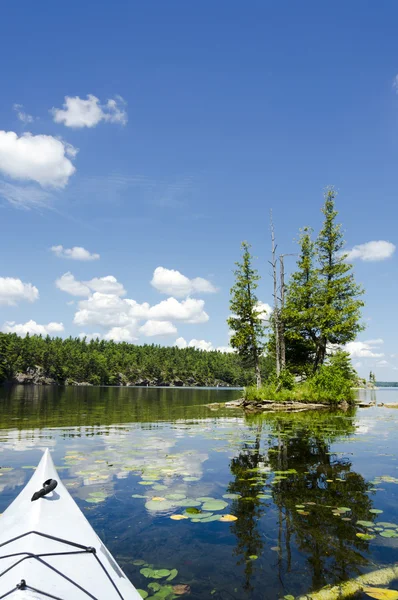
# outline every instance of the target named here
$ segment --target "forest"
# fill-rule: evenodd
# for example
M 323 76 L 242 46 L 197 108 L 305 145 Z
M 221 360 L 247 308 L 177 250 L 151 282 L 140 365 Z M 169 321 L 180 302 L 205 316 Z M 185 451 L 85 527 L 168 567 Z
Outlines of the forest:
M 217 351 L 204 351 L 193 348 L 164 347 L 157 345 L 137 345 L 100 340 L 90 340 L 70 337 L 66 339 L 37 336 L 20 337 L 15 334 L 0 333 L 0 381 L 20 383 L 52 383 L 67 384 L 86 383 L 94 385 L 154 385 L 195 386 L 244 386 L 253 382 L 254 370 L 243 367 L 239 356 L 234 353 L 224 353 Z M 262 360 L 262 369 L 265 375 L 267 358 Z

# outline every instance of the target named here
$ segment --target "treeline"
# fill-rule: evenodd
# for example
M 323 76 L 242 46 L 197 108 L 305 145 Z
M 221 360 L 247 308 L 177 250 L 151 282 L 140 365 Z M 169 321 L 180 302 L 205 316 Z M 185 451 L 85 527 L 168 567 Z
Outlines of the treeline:
M 398 387 L 398 382 L 387 382 L 375 381 L 376 388 L 377 387 Z
M 252 384 L 254 379 L 254 371 L 243 366 L 237 354 L 214 351 L 203 351 L 193 348 L 164 347 L 156 345 L 137 345 L 100 340 L 90 340 L 70 337 L 66 339 L 37 336 L 20 337 L 15 334 L 0 333 L 0 381 L 27 383 L 64 383 L 69 384 L 86 382 L 95 385 L 176 385 L 209 386 L 216 385 L 243 386 Z M 266 373 L 266 359 L 263 359 L 262 370 Z

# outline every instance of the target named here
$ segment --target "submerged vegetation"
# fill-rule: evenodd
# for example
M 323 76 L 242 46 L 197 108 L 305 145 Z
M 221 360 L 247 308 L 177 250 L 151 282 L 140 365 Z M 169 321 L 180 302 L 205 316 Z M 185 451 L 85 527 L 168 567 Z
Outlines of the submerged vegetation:
M 331 187 L 326 193 L 322 210 L 324 217 L 323 225 L 316 239 L 312 239 L 312 230 L 307 227 L 303 229 L 299 241 L 299 253 L 296 271 L 292 274 L 289 283 L 285 285 L 283 255 L 280 256 L 280 283 L 277 282 L 277 269 L 276 248 L 272 222 L 272 262 L 274 281 L 274 307 L 270 320 L 270 334 L 264 352 L 274 366 L 263 387 L 257 379 L 257 386 L 248 388 L 245 393 L 246 400 L 260 400 L 314 402 L 334 404 L 344 401 L 353 402 L 352 388 L 358 381 L 358 377 L 351 365 L 349 355 L 341 350 L 344 345 L 353 340 L 363 327 L 360 321 L 363 290 L 355 281 L 352 269 L 343 250 L 344 242 L 340 224 L 336 222 L 338 213 L 335 208 L 335 192 Z M 258 275 L 251 265 L 252 257 L 248 252 L 248 244 L 243 243 L 243 262 L 236 274 L 237 282 L 231 291 L 231 309 L 235 311 L 234 318 L 228 320 L 240 342 L 234 345 L 246 363 L 250 354 L 254 365 L 260 348 L 264 345 L 264 331 L 259 324 L 256 329 L 252 324 L 259 322 L 261 313 L 257 299 L 252 297 L 252 288 L 257 286 Z M 245 264 L 249 266 L 242 275 L 242 268 Z M 245 293 L 239 293 L 245 287 Z

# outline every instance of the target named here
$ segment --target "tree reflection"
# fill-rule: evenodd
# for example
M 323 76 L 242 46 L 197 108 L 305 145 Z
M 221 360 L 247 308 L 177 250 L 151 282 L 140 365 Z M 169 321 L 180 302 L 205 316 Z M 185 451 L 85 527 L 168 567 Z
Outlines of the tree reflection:
M 245 589 L 252 589 L 252 580 L 257 564 L 248 558 L 253 554 L 259 555 L 263 549 L 265 537 L 261 533 L 265 528 L 277 525 L 278 544 L 275 549 L 278 553 L 277 567 L 282 591 L 290 572 L 298 569 L 305 570 L 310 580 L 306 583 L 313 589 L 318 589 L 326 584 L 346 579 L 358 573 L 367 561 L 366 553 L 368 542 L 357 537 L 357 520 L 371 520 L 372 501 L 368 494 L 370 486 L 359 473 L 352 470 L 352 462 L 347 453 L 342 455 L 333 451 L 332 442 L 352 435 L 355 430 L 352 415 L 345 413 L 320 413 L 307 412 L 296 414 L 278 413 L 247 416 L 248 422 L 255 430 L 255 442 L 253 446 L 244 442 L 238 456 L 231 461 L 230 468 L 234 478 L 229 487 L 230 491 L 241 494 L 244 499 L 235 501 L 235 513 L 238 518 L 232 529 L 238 540 L 234 551 L 239 557 L 238 564 L 245 563 Z M 260 493 L 271 495 L 277 511 L 259 523 L 269 500 L 256 497 Z M 253 474 L 259 477 L 253 481 Z

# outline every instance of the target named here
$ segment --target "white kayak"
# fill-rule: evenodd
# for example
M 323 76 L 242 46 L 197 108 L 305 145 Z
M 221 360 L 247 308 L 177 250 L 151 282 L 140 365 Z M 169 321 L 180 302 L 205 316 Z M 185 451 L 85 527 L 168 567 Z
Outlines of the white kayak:
M 97 600 L 142 600 L 140 595 L 125 575 L 90 525 L 59 478 L 48 449 L 47 448 L 33 476 L 18 496 L 0 517 L 0 598 L 39 600 L 50 598 L 58 600 L 77 600 L 90 598 Z M 38 498 L 33 500 L 35 494 Z

